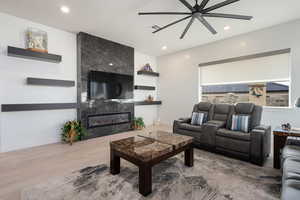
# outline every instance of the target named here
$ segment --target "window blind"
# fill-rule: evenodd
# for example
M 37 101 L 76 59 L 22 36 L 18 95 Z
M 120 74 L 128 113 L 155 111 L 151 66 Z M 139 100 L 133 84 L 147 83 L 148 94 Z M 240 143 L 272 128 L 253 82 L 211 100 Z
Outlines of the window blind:
M 284 80 L 290 80 L 290 53 L 283 54 L 258 58 L 227 63 L 200 67 L 200 84 L 203 85 L 226 84 L 234 83 L 253 82 L 275 81 Z

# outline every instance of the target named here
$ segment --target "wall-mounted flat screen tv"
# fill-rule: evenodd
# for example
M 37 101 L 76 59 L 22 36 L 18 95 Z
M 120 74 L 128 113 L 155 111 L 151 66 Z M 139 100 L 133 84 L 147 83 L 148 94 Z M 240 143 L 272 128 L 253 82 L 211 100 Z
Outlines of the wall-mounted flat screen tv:
M 97 99 L 101 99 L 105 100 L 110 99 L 133 99 L 134 80 L 133 76 L 113 73 L 94 71 L 90 71 L 89 74 L 89 79 L 88 90 L 89 98 L 93 100 Z

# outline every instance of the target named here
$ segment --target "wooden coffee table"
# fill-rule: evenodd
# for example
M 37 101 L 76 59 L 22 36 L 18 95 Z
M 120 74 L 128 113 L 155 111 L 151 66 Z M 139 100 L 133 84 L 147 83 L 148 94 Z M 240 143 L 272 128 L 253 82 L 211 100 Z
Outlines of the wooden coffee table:
M 193 166 L 193 145 L 192 147 L 193 138 L 188 136 L 179 135 L 171 133 L 158 131 L 154 133 L 147 133 L 136 136 L 110 142 L 110 173 L 115 175 L 120 173 L 120 157 L 134 164 L 139 167 L 139 192 L 144 196 L 146 196 L 152 192 L 152 167 L 157 164 L 163 161 L 184 151 L 185 153 L 185 165 L 191 167 Z

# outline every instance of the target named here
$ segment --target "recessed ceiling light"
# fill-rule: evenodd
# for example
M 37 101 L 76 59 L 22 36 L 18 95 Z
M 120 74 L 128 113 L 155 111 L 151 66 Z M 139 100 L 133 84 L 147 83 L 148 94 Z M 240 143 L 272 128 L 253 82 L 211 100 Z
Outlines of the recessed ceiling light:
M 113 63 L 109 63 L 109 66 L 113 66 Z
M 192 57 L 188 54 L 187 53 L 184 57 L 187 59 L 190 59 Z
M 162 49 L 163 50 L 167 50 L 167 46 L 163 46 Z
M 228 25 L 224 27 L 224 29 L 225 31 L 230 29 L 230 25 L 229 27 Z
M 242 42 L 239 44 L 243 47 L 247 46 L 247 43 L 246 42 Z
M 64 13 L 66 13 L 66 14 L 70 12 L 70 11 L 69 7 L 65 6 L 61 6 L 60 10 Z

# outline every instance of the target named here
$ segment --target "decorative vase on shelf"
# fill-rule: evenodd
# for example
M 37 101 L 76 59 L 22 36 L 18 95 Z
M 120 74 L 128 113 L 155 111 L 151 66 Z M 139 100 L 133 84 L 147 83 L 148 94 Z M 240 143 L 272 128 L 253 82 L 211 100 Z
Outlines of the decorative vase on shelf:
M 146 99 L 147 102 L 153 102 L 154 101 L 154 97 L 150 95 L 148 95 Z
M 48 39 L 47 32 L 34 28 L 29 28 L 26 33 L 26 47 L 27 49 L 32 51 L 44 53 L 48 53 Z
M 143 71 L 153 72 L 153 71 L 149 63 L 145 64 L 142 68 L 142 72 Z

